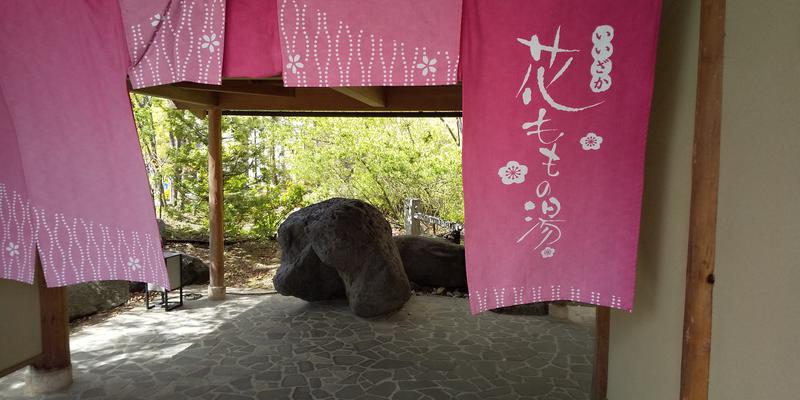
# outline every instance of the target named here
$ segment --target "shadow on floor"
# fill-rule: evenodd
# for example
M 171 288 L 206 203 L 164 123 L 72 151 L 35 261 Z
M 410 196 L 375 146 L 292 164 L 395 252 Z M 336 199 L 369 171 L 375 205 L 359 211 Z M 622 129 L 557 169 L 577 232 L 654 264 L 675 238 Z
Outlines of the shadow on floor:
M 171 312 L 134 310 L 77 333 L 71 337 L 75 382 L 66 392 L 43 397 L 47 399 L 97 398 L 132 399 L 149 398 L 229 400 L 265 399 L 588 399 L 592 368 L 593 325 L 541 317 L 485 313 L 472 317 L 466 299 L 415 295 L 400 312 L 384 318 L 366 320 L 354 316 L 343 302 L 308 303 L 278 295 L 230 297 L 227 301 L 211 304 L 208 300 L 186 301 L 186 307 Z M 24 374 L 20 371 L 0 381 L 0 398 L 24 398 Z

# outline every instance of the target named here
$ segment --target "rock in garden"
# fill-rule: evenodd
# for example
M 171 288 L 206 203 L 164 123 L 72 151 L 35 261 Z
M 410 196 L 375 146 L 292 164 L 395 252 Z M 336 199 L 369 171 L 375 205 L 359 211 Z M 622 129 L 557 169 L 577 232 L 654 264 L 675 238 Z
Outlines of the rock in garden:
M 182 259 L 181 271 L 182 277 L 182 286 L 208 284 L 210 278 L 208 265 L 200 259 L 189 255 L 183 254 Z
M 410 281 L 418 285 L 428 287 L 461 288 L 466 288 L 467 284 L 464 247 L 443 239 L 423 236 L 401 235 L 393 238 L 398 249 L 407 275 Z
M 402 264 L 397 248 L 392 239 L 391 227 L 377 208 L 362 201 L 347 199 L 332 199 L 322 203 L 327 206 L 325 211 L 309 224 L 308 229 L 309 238 L 312 246 L 322 262 L 335 268 L 344 282 L 350 307 L 357 316 L 368 317 L 384 314 L 400 309 L 410 297 L 410 285 Z
M 283 255 L 278 274 L 282 277 L 272 280 L 278 290 L 298 287 L 293 278 L 301 279 L 308 285 L 324 286 L 313 280 L 333 281 L 330 275 L 322 272 L 315 274 L 291 273 L 287 270 L 301 266 L 309 269 L 313 259 L 311 252 L 321 261 L 319 267 L 329 267 L 336 271 L 345 289 L 351 310 L 358 316 L 370 317 L 393 312 L 400 308 L 410 297 L 410 286 L 398 252 L 391 236 L 391 228 L 381 213 L 373 206 L 359 200 L 335 198 L 302 209 L 290 215 L 279 229 L 278 239 Z M 306 249 L 310 244 L 311 250 Z
M 310 222 L 318 217 L 325 208 L 316 204 L 294 212 L 280 225 L 277 237 L 281 252 L 280 265 L 273 279 L 273 283 L 277 292 L 284 295 L 294 296 L 307 301 L 314 301 L 346 297 L 343 281 L 333 267 L 323 264 L 312 248 L 306 232 Z
M 130 294 L 128 281 L 96 281 L 77 284 L 68 286 L 68 311 L 70 320 L 94 314 L 98 312 L 108 310 L 123 304 L 129 300 Z
M 297 297 L 307 301 L 319 301 L 346 297 L 346 291 L 342 280 L 335 269 L 322 263 L 309 243 L 294 259 L 282 262 L 280 267 L 273 279 L 273 283 L 277 292 L 283 295 Z

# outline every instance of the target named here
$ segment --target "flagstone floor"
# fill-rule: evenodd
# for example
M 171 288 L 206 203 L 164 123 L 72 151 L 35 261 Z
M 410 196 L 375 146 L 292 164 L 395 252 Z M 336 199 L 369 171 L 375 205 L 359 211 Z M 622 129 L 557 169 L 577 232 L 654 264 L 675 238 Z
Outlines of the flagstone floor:
M 588 399 L 592 368 L 593 326 L 590 322 L 574 322 L 541 317 L 487 313 L 471 317 L 466 299 L 415 295 L 401 311 L 389 317 L 367 320 L 352 316 L 344 302 L 309 303 L 278 295 L 229 295 L 229 300 L 216 304 L 203 299 L 186 302 L 184 307 L 167 313 L 159 310 L 126 312 L 72 335 L 71 343 L 75 383 L 65 392 L 41 397 L 47 399 L 198 399 L 219 400 L 274 399 Z M 0 380 L 0 399 L 25 399 L 23 370 Z

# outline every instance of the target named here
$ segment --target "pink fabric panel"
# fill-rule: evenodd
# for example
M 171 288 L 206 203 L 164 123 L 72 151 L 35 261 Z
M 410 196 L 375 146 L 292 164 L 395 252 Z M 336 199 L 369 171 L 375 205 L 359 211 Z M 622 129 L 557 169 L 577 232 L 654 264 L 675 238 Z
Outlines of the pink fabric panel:
M 25 244 L 13 257 L 24 257 L 23 261 L 11 263 L 11 272 L 3 271 L 3 277 L 30 282 L 33 275 L 31 236 L 36 238 L 48 286 L 62 286 L 86 281 L 121 279 L 168 285 L 153 206 L 126 88 L 126 71 L 129 64 L 118 3 L 109 1 L 24 1 L 0 2 L 0 100 L 0 142 L 3 146 L 0 162 L 0 202 L 4 213 L 0 218 L 0 239 L 6 239 L 2 232 L 21 228 L 24 233 L 11 237 Z M 16 206 L 8 208 L 8 199 L 15 199 Z
M 185 81 L 212 84 L 221 84 L 225 17 L 225 0 L 119 0 L 125 29 L 131 66 L 128 74 L 133 88 L 139 88 Z
M 225 35 L 225 48 L 223 62 L 223 77 L 241 77 L 254 78 L 275 76 L 280 75 L 282 62 L 277 19 L 277 4 L 275 0 L 226 0 Z
M 33 283 L 34 275 L 33 269 L 35 252 L 35 237 L 34 222 L 24 177 L 22 173 L 22 161 L 16 136 L 13 130 L 13 126 L 0 85 L 0 279 L 10 279 L 29 283 Z
M 415 86 L 456 84 L 459 60 L 461 0 L 277 0 L 283 57 L 283 79 L 286 86 L 298 87 L 377 86 Z
M 515 304 L 556 300 L 570 300 L 628 310 L 632 310 L 643 177 L 643 163 L 652 89 L 660 8 L 660 0 L 627 2 L 567 0 L 509 1 L 465 0 L 464 12 L 463 95 L 464 127 L 463 169 L 466 215 L 466 253 L 472 313 Z

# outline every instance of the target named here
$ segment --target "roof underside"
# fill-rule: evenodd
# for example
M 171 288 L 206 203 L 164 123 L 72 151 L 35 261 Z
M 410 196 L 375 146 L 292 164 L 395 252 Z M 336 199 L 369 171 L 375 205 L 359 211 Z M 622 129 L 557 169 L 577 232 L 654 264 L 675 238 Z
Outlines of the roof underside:
M 224 79 L 221 85 L 210 85 L 184 82 L 132 90 L 135 93 L 150 95 L 172 100 L 178 108 L 191 110 L 199 115 L 204 114 L 206 109 L 222 109 L 225 114 L 244 115 L 349 115 L 372 116 L 390 115 L 427 116 L 455 116 L 461 113 L 461 86 L 357 87 L 335 88 L 286 88 L 278 77 L 267 79 Z

